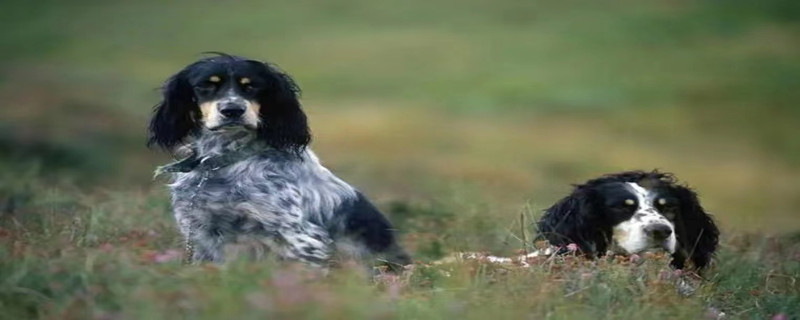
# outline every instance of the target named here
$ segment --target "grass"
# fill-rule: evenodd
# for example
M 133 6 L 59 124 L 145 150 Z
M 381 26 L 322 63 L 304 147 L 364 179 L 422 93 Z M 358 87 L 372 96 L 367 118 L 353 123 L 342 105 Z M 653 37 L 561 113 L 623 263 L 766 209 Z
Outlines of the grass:
M 800 80 L 800 8 L 795 1 L 548 1 L 351 1 L 331 3 L 306 0 L 285 3 L 192 1 L 111 3 L 89 0 L 66 3 L 9 1 L 0 16 L 0 74 L 0 250 L 0 318 L 129 319 L 148 318 L 488 318 L 710 318 L 719 310 L 731 318 L 765 319 L 777 314 L 798 317 L 800 262 L 800 161 L 798 91 Z M 276 263 L 237 261 L 224 266 L 181 267 L 176 260 L 180 247 L 162 182 L 150 182 L 152 168 L 169 160 L 166 156 L 143 148 L 145 123 L 158 94 L 154 88 L 176 70 L 211 49 L 272 60 L 292 74 L 304 89 L 304 102 L 315 136 L 314 149 L 331 169 L 367 193 L 401 230 L 403 242 L 420 262 L 411 274 L 370 283 L 351 270 L 338 270 L 323 280 Z M 530 222 L 576 183 L 603 173 L 636 168 L 669 170 L 699 191 L 704 206 L 713 213 L 723 228 L 723 246 L 705 281 L 670 273 L 663 259 L 587 261 L 570 256 L 541 262 L 526 270 L 469 263 L 430 265 L 432 261 L 459 250 L 508 254 L 530 245 L 521 241 L 520 213 Z M 678 277 L 697 289 L 690 297 L 677 294 Z
M 767 237 L 752 234 L 727 237 L 717 263 L 707 280 L 702 281 L 690 274 L 679 275 L 670 270 L 664 256 L 649 256 L 635 262 L 621 257 L 591 261 L 571 256 L 542 260 L 528 268 L 505 267 L 471 262 L 431 265 L 431 251 L 417 250 L 421 258 L 415 270 L 401 277 L 387 277 L 371 285 L 356 270 L 341 269 L 324 278 L 293 268 L 267 262 L 234 261 L 221 267 L 211 265 L 188 267 L 180 265 L 179 238 L 169 220 L 166 198 L 159 194 L 129 192 L 80 197 L 45 188 L 48 192 L 31 200 L 27 208 L 4 218 L 7 223 L 0 230 L 0 271 L 4 276 L 0 286 L 0 303 L 3 318 L 115 319 L 166 318 L 256 318 L 271 317 L 294 318 L 439 318 L 456 316 L 474 319 L 490 317 L 568 319 L 592 317 L 609 318 L 699 318 L 719 310 L 734 318 L 764 318 L 777 313 L 798 314 L 800 288 L 796 283 L 800 266 L 800 242 L 797 237 Z M 426 225 L 437 226 L 442 208 L 392 208 L 398 223 L 408 229 L 426 230 Z M 688 297 L 677 293 L 679 278 L 696 290 Z M 473 236 L 466 232 L 450 232 L 452 237 L 463 239 Z

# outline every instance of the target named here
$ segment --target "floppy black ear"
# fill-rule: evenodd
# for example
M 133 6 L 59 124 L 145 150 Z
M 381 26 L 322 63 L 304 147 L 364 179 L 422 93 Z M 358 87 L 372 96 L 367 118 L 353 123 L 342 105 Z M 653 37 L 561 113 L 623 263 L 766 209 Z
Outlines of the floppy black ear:
M 183 142 L 185 138 L 197 128 L 197 122 L 194 118 L 199 114 L 199 110 L 195 101 L 191 87 L 185 77 L 185 70 L 167 79 L 162 88 L 162 101 L 157 104 L 154 109 L 154 113 L 149 125 L 149 133 L 148 146 L 157 145 L 168 150 Z
M 544 238 L 552 245 L 563 247 L 571 243 L 577 244 L 582 252 L 595 256 L 604 254 L 608 246 L 607 236 L 611 234 L 610 226 L 604 221 L 597 203 L 597 195 L 589 189 L 578 189 L 569 196 L 562 199 L 545 211 L 537 226 L 540 238 Z
M 696 193 L 687 187 L 679 186 L 676 189 L 680 204 L 680 213 L 676 218 L 677 239 L 682 249 L 686 251 L 697 269 L 701 269 L 707 266 L 716 250 L 718 245 L 719 230 L 711 216 L 707 214 L 700 204 Z M 674 259 L 672 264 L 677 268 L 683 268 L 682 253 Z
M 260 123 L 258 131 L 258 136 L 274 148 L 299 153 L 310 143 L 311 135 L 306 116 L 301 107 L 299 99 L 300 90 L 293 79 L 288 75 L 267 64 L 263 64 L 267 69 L 268 88 L 259 96 L 260 110 Z

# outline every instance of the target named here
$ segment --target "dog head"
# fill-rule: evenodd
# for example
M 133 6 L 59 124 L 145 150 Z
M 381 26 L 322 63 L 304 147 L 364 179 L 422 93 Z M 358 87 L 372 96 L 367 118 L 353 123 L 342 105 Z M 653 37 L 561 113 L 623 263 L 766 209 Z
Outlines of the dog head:
M 149 127 L 150 132 L 148 145 L 157 145 L 167 149 L 171 149 L 181 144 L 193 135 L 208 132 L 239 130 L 250 130 L 274 148 L 296 151 L 302 150 L 311 140 L 306 117 L 302 110 L 298 99 L 299 89 L 291 77 L 274 66 L 263 62 L 225 54 L 219 54 L 192 63 L 169 78 L 162 87 L 162 99 L 156 106 Z
M 682 269 L 688 254 L 696 267 L 701 268 L 708 264 L 717 246 L 719 231 L 713 220 L 702 208 L 695 193 L 687 187 L 678 185 L 672 175 L 655 171 L 651 172 L 634 171 L 607 175 L 576 186 L 572 193 L 547 209 L 538 224 L 540 234 L 552 244 L 562 246 L 571 243 L 577 244 L 581 250 L 592 255 L 601 255 L 609 251 L 620 254 L 635 254 L 647 251 L 662 250 L 673 255 L 673 266 Z

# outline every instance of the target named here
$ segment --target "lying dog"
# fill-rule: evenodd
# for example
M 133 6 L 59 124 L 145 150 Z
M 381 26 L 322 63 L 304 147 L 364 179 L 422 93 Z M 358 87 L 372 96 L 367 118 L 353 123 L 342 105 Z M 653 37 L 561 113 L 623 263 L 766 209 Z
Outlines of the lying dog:
M 691 261 L 698 270 L 708 266 L 718 245 L 719 231 L 713 219 L 702 207 L 695 192 L 685 186 L 679 185 L 672 174 L 657 172 L 632 171 L 607 175 L 576 185 L 572 193 L 547 209 L 538 223 L 540 238 L 546 239 L 552 245 L 564 248 L 570 244 L 577 245 L 579 250 L 588 256 L 595 257 L 609 253 L 629 255 L 655 250 L 663 250 L 672 255 L 671 265 L 675 268 L 683 269 L 687 260 Z

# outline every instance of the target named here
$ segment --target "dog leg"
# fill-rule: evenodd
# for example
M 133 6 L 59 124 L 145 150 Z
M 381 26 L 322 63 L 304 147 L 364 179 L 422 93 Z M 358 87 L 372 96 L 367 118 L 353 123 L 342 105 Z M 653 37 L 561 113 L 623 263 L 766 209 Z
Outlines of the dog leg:
M 186 237 L 184 241 L 185 248 L 184 256 L 182 262 L 184 265 L 188 265 L 193 263 L 194 259 L 193 258 L 195 250 L 193 241 L 188 237 Z
M 192 241 L 194 245 L 194 249 L 192 255 L 192 260 L 196 263 L 206 261 L 221 263 L 225 261 L 225 258 L 223 252 L 223 247 L 224 241 L 218 237 L 202 237 L 204 238 L 195 237 Z
M 402 272 L 405 266 L 412 264 L 413 262 L 409 254 L 401 247 L 397 243 L 393 243 L 384 251 L 379 254 L 379 261 L 387 267 L 393 272 L 398 273 Z
M 179 229 L 183 236 L 184 240 L 184 255 L 182 261 L 184 265 L 194 264 L 195 245 L 192 238 L 194 233 L 190 220 L 185 218 L 180 214 L 176 212 L 175 218 L 178 223 Z
M 278 251 L 282 258 L 302 261 L 319 267 L 326 268 L 331 256 L 332 240 L 324 229 L 318 226 L 311 224 L 307 224 L 302 227 L 290 228 L 280 233 L 283 243 L 283 248 Z

